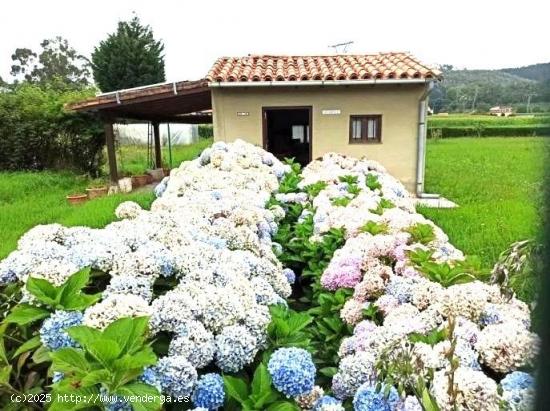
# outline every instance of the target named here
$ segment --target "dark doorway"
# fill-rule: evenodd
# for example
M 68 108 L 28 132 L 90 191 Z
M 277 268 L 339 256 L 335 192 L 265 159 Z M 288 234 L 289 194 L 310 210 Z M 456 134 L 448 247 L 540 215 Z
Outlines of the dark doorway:
M 275 155 L 278 159 L 293 158 L 302 165 L 308 164 L 311 159 L 311 138 L 312 134 L 311 125 L 311 107 L 265 107 L 262 109 L 263 121 L 263 138 L 264 148 Z

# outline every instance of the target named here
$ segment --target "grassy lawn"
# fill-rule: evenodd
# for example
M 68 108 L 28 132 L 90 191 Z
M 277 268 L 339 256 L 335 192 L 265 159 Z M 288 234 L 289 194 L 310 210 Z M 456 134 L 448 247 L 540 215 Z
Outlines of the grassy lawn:
M 476 123 L 482 124 L 486 126 L 518 126 L 539 125 L 548 124 L 550 121 L 550 115 L 540 115 L 501 117 L 485 115 L 452 114 L 447 116 L 442 116 L 434 115 L 428 117 L 428 125 L 431 127 L 469 127 Z
M 459 209 L 432 209 L 420 208 L 421 212 L 436 223 L 449 235 L 451 242 L 467 254 L 479 255 L 486 267 L 491 267 L 497 259 L 500 253 L 513 242 L 523 239 L 537 237 L 540 219 L 539 211 L 542 200 L 543 167 L 544 147 L 550 145 L 550 140 L 541 138 L 459 138 L 429 141 L 427 151 L 426 191 L 440 194 L 459 204 Z
M 88 178 L 68 172 L 51 172 L 0 172 L 0 260 L 16 248 L 18 238 L 37 224 L 59 223 L 68 226 L 83 225 L 93 227 L 103 227 L 115 219 L 114 210 L 120 202 L 130 200 L 135 201 L 148 209 L 154 198 L 153 192 L 144 191 L 127 194 L 114 195 L 93 200 L 81 205 L 69 205 L 65 198 L 68 194 L 84 192 L 90 181 Z M 142 174 L 147 168 L 147 150 L 145 146 L 122 146 L 121 151 L 122 159 L 121 170 L 135 174 Z M 173 167 L 177 166 L 183 161 L 193 159 L 206 147 L 213 142 L 210 138 L 192 145 L 173 147 Z M 163 152 L 165 164 L 168 164 L 168 150 L 164 148 Z
M 147 164 L 147 147 L 144 145 L 122 145 L 117 154 L 117 158 L 119 171 L 123 173 L 127 173 L 135 175 L 142 174 L 145 170 L 149 168 Z M 185 146 L 179 145 L 172 147 L 172 166 L 176 167 L 184 161 L 191 160 L 197 157 L 203 149 L 211 145 L 213 141 L 212 139 L 200 139 L 197 143 Z M 163 165 L 169 166 L 169 157 L 168 146 L 162 147 L 162 155 Z M 105 174 L 108 174 L 107 164 L 104 167 Z
M 115 219 L 114 210 L 120 202 L 128 200 L 135 201 L 148 208 L 154 197 L 152 192 L 140 192 L 110 196 L 93 200 L 81 205 L 70 205 L 66 202 L 65 195 L 77 192 L 83 192 L 87 185 L 88 179 L 70 173 L 52 172 L 1 172 L 0 177 L 0 259 L 5 257 L 16 248 L 17 241 L 21 235 L 37 224 L 60 223 L 67 226 L 85 225 L 92 227 L 102 227 Z

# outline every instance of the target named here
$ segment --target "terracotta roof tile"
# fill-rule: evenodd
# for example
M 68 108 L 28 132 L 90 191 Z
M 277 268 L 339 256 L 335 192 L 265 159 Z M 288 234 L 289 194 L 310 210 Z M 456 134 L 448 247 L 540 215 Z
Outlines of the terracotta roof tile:
M 422 63 L 408 53 L 393 52 L 364 55 L 295 56 L 252 55 L 238 58 L 232 57 L 223 57 L 218 59 L 208 73 L 206 79 L 211 82 L 285 81 L 329 80 L 404 79 L 419 79 L 440 78 L 441 72 Z

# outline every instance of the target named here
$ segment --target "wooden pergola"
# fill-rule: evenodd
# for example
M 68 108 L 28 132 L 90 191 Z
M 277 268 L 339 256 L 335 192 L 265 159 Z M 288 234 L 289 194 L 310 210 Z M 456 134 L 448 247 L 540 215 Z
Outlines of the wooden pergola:
M 212 109 L 211 92 L 205 79 L 196 81 L 185 81 L 159 84 L 122 90 L 101 94 L 93 98 L 67 105 L 68 110 L 96 113 L 102 119 L 104 126 L 110 177 L 113 184 L 118 182 L 118 173 L 115 148 L 114 130 L 113 125 L 122 120 L 147 121 L 151 123 L 153 131 L 155 166 L 160 169 L 162 165 L 160 129 L 160 123 L 204 124 L 212 123 Z

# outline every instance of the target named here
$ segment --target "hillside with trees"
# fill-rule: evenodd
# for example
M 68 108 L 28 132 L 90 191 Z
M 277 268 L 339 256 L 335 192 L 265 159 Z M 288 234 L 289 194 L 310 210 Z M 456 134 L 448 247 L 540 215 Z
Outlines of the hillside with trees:
M 533 112 L 550 111 L 550 62 L 517 68 L 510 68 L 498 70 L 458 70 L 448 64 L 440 67 L 443 72 L 444 80 L 436 86 L 435 90 L 431 93 L 430 104 L 435 112 L 486 112 L 490 107 L 498 105 L 510 105 L 518 112 Z

